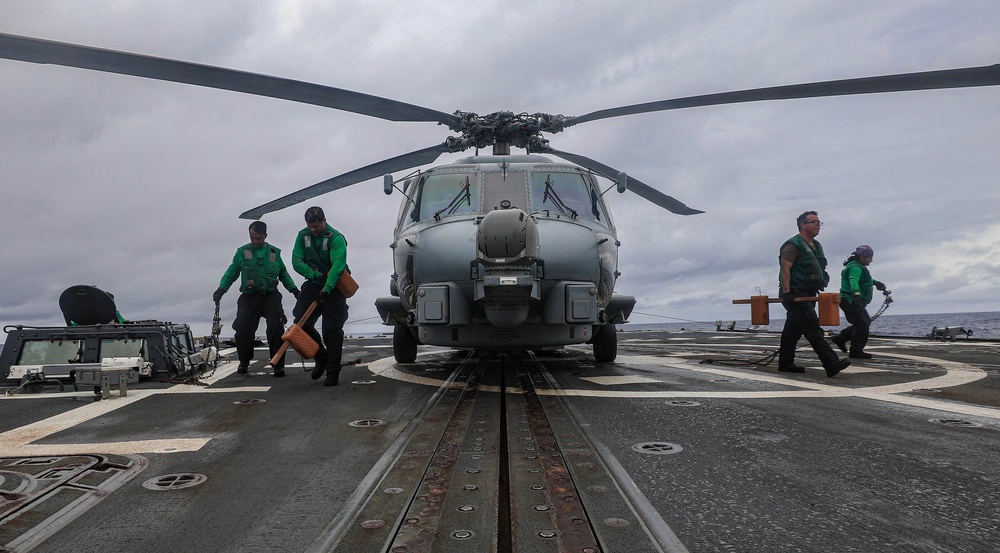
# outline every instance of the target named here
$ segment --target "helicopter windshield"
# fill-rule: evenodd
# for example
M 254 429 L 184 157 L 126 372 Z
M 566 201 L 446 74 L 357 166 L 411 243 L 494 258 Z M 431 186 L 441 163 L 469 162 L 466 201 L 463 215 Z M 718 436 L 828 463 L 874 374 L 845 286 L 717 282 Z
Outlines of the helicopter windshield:
M 577 173 L 555 172 L 536 172 L 532 175 L 531 192 L 533 209 L 537 211 L 549 211 L 597 221 L 607 224 L 607 220 L 605 216 L 597 193 L 589 186 L 582 175 Z
M 421 183 L 416 208 L 413 214 L 413 220 L 439 219 L 451 215 L 476 213 L 478 209 L 478 189 L 476 175 L 467 173 L 451 173 L 447 174 L 437 174 L 429 176 Z

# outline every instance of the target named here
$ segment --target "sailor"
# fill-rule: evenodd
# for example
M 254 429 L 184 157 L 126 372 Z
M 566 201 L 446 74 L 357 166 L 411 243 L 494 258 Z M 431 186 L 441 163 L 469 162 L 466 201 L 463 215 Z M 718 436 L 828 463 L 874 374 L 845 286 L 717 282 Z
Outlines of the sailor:
M 815 310 L 815 302 L 795 302 L 797 297 L 813 297 L 828 284 L 827 261 L 821 243 L 814 238 L 819 234 L 822 223 L 815 211 L 806 211 L 797 218 L 798 233 L 784 242 L 779 252 L 779 293 L 787 315 L 781 336 L 778 357 L 779 372 L 805 373 L 805 368 L 794 364 L 795 351 L 799 339 L 804 335 L 820 359 L 828 377 L 832 377 L 851 364 L 849 359 L 838 357 L 831 346 L 826 341 Z
M 281 258 L 280 249 L 265 242 L 268 228 L 264 222 L 256 221 L 249 225 L 250 242 L 237 249 L 231 264 L 221 279 L 219 287 L 213 294 L 214 303 L 219 303 L 237 277 L 241 278 L 240 295 L 237 305 L 237 316 L 233 323 L 239 365 L 236 373 L 246 374 L 254 355 L 254 342 L 260 319 L 264 317 L 266 324 L 266 335 L 272 359 L 282 345 L 283 325 L 287 320 L 282 307 L 281 294 L 277 288 L 279 282 L 296 298 L 299 293 Z M 273 376 L 284 377 L 284 355 L 273 367 Z
M 885 284 L 872 278 L 867 267 L 873 260 L 873 249 L 867 245 L 860 245 L 845 261 L 841 275 L 840 306 L 850 324 L 831 339 L 841 351 L 847 352 L 846 343 L 851 342 L 849 358 L 871 359 L 872 355 L 864 351 L 869 337 L 871 318 L 866 309 L 873 296 L 873 285 L 881 292 L 887 290 Z
M 347 268 L 347 243 L 343 235 L 327 223 L 323 209 L 314 205 L 307 209 L 304 216 L 306 225 L 297 235 L 292 254 L 292 263 L 294 271 L 306 278 L 293 310 L 295 321 L 320 347 L 315 357 L 315 366 L 311 374 L 312 379 L 317 380 L 326 372 L 325 386 L 337 386 L 342 365 L 342 350 L 344 338 L 343 327 L 348 317 L 348 307 L 346 298 L 337 288 L 337 282 Z M 299 321 L 314 300 L 320 304 L 307 321 Z M 322 314 L 322 341 L 314 325 Z

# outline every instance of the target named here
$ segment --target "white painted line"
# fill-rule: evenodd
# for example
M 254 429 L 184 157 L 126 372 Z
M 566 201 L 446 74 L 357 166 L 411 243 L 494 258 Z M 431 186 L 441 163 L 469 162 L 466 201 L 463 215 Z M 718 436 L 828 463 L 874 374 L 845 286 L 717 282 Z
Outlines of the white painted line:
M 216 393 L 264 393 L 270 390 L 270 386 L 241 387 L 212 389 L 197 385 L 179 384 L 166 389 L 129 391 L 125 397 L 113 396 L 109 399 L 89 403 L 63 413 L 0 434 L 0 457 L 93 454 L 118 454 L 173 453 L 200 450 L 211 438 L 177 438 L 173 439 L 94 443 L 64 444 L 33 444 L 39 440 L 147 398 L 158 395 Z M 79 393 L 65 394 L 32 394 L 28 396 L 9 396 L 0 399 L 34 399 L 42 397 L 79 397 Z M 217 369 L 213 382 L 235 371 L 235 365 L 230 363 Z M 92 397 L 93 393 L 83 395 Z
M 10 448 L 7 443 L 0 447 L 0 457 L 68 456 L 73 455 L 104 454 L 116 454 L 121 455 L 132 454 L 173 453 L 197 451 L 210 441 L 210 438 L 196 438 L 184 439 L 177 439 L 95 443 L 65 444 L 18 444 Z
M 679 356 L 619 355 L 615 365 L 642 368 L 668 368 L 722 376 L 728 378 L 761 382 L 800 389 L 796 390 L 746 391 L 680 391 L 670 390 L 648 391 L 592 390 L 571 389 L 555 390 L 537 390 L 538 395 L 558 395 L 571 397 L 620 398 L 702 398 L 735 399 L 824 398 L 854 397 L 1000 420 L 1000 409 L 925 398 L 898 395 L 922 389 L 933 388 L 940 389 L 967 384 L 987 377 L 986 371 L 961 363 L 911 355 L 880 352 L 880 356 L 895 357 L 939 366 L 948 371 L 943 375 L 900 384 L 862 388 L 854 388 L 786 377 L 754 371 L 722 368 L 716 366 L 696 364 Z M 398 371 L 391 357 L 372 362 L 369 367 L 374 374 L 422 385 L 439 386 L 443 384 L 443 380 L 406 374 Z M 626 376 L 586 377 L 581 379 L 602 383 L 601 379 L 638 379 L 648 383 L 658 381 L 642 377 Z M 882 370 L 851 366 L 841 374 L 848 377 L 852 371 L 867 372 Z M 484 391 L 497 391 L 496 387 L 480 387 Z M 454 388 L 465 384 L 453 384 Z
M 599 385 L 606 386 L 634 384 L 659 383 L 659 380 L 639 376 L 626 375 L 624 376 L 609 376 L 587 377 L 581 377 L 580 380 L 585 380 Z

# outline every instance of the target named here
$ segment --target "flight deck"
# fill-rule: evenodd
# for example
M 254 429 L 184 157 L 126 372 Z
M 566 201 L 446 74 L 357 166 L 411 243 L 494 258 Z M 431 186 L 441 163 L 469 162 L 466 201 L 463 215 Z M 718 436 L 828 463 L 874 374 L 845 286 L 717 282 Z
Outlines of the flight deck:
M 247 375 L 236 374 L 236 362 L 225 362 L 197 378 L 144 380 L 96 401 L 93 390 L 50 387 L 0 398 L 0 550 L 21 551 L 768 551 L 986 551 L 1000 538 L 994 498 L 1000 495 L 1000 469 L 994 461 L 1000 421 L 1000 343 L 982 340 L 933 341 L 919 338 L 872 338 L 868 349 L 873 355 L 829 379 L 803 340 L 797 360 L 808 368 L 804 374 L 779 373 L 769 357 L 777 347 L 777 333 L 720 332 L 619 332 L 617 361 L 597 364 L 586 345 L 505 355 L 423 347 L 414 364 L 393 361 L 390 338 L 347 339 L 340 385 L 331 388 L 309 378 L 310 363 L 290 357 L 285 378 L 271 377 L 263 349 Z

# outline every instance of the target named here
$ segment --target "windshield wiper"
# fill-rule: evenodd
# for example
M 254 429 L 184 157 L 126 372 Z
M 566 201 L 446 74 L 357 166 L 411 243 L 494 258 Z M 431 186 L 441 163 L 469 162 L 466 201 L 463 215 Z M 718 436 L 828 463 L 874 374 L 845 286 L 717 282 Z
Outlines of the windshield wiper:
M 463 199 L 467 205 L 471 206 L 471 195 L 470 191 L 471 187 L 469 177 L 466 175 L 464 185 L 458 193 L 447 206 L 434 213 L 434 220 L 439 221 L 442 213 L 447 211 L 447 214 L 451 215 L 461 206 Z
M 545 183 L 545 189 L 543 197 L 543 204 L 546 203 L 549 198 L 552 198 L 552 202 L 560 211 L 562 213 L 570 212 L 571 217 L 575 218 L 579 215 L 576 211 L 566 205 L 561 199 L 555 191 L 552 185 L 551 176 L 547 175 Z

